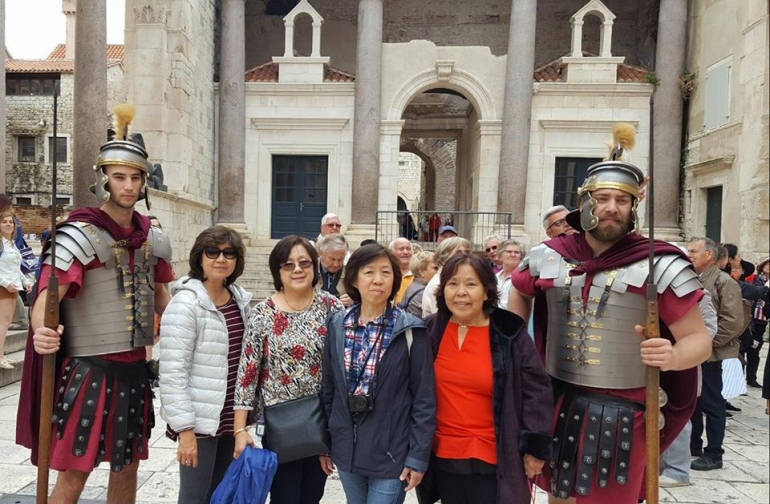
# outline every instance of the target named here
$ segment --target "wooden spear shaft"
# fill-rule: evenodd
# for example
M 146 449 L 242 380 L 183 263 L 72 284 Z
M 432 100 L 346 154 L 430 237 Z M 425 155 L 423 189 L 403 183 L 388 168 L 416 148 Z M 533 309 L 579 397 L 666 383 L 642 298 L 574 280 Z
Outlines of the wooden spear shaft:
M 48 490 L 50 455 L 50 447 L 52 428 L 51 420 L 52 416 L 56 360 L 56 354 L 47 354 L 43 356 L 39 420 L 38 457 L 38 464 L 36 494 L 36 504 L 48 504 Z M 52 177 L 51 208 L 50 255 L 51 259 L 50 270 L 46 293 L 44 320 L 44 326 L 57 331 L 59 323 L 59 285 L 56 273 L 56 208 L 57 186 L 57 124 L 58 82 L 54 87 L 53 108 L 53 114 Z
M 646 460 L 646 504 L 659 504 L 659 475 L 660 435 L 659 414 L 660 410 L 659 397 L 659 387 L 660 383 L 659 368 L 647 365 L 645 382 L 646 392 L 645 402 L 646 412 L 645 430 Z M 654 281 L 654 176 L 653 119 L 654 91 L 650 96 L 650 123 L 649 182 L 647 190 L 649 250 L 648 259 L 649 274 L 646 293 L 646 317 L 645 326 L 647 338 L 660 338 L 660 332 L 657 293 L 657 288 Z

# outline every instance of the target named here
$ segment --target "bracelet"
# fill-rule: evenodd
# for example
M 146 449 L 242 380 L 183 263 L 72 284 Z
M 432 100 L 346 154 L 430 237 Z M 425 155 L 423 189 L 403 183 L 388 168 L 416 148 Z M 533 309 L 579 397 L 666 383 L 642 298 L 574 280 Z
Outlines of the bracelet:
M 234 431 L 233 436 L 236 437 L 239 433 L 243 432 L 247 432 L 247 428 L 245 426 Z

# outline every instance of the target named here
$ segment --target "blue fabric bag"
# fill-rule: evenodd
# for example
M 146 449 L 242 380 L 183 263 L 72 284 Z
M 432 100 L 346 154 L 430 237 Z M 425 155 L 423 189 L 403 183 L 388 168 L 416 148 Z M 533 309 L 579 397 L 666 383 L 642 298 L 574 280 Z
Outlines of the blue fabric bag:
M 273 478 L 277 470 L 278 462 L 276 454 L 268 450 L 247 446 L 238 459 L 231 463 L 224 476 L 211 498 L 210 504 L 265 504 Z

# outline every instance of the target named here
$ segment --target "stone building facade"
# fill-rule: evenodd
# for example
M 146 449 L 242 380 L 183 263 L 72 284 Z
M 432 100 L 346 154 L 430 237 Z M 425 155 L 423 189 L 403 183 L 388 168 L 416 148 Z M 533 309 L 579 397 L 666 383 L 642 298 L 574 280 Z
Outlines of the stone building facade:
M 637 146 L 627 157 L 646 171 L 653 154 L 656 173 L 656 237 L 680 241 L 703 225 L 703 191 L 722 182 L 704 179 L 718 157 L 721 168 L 735 155 L 724 192 L 745 218 L 753 204 L 761 205 L 762 165 L 767 173 L 767 150 L 748 148 L 747 124 L 756 132 L 757 145 L 766 145 L 766 103 L 753 98 L 767 74 L 767 39 L 767 5 L 757 0 L 742 0 L 740 20 L 729 25 L 731 58 L 747 67 L 733 81 L 731 106 L 744 122 L 737 130 L 731 121 L 712 132 L 690 130 L 688 166 L 706 162 L 688 171 L 682 207 L 681 174 L 683 99 L 680 84 L 686 70 L 714 65 L 707 41 L 723 32 L 709 25 L 737 10 L 728 0 L 703 5 L 682 0 L 589 0 L 481 0 L 477 2 L 348 0 L 252 0 L 126 0 L 125 93 L 138 110 L 135 127 L 144 134 L 150 156 L 163 163 L 169 194 L 153 194 L 156 214 L 179 235 L 175 247 L 186 252 L 198 231 L 214 222 L 231 225 L 249 237 L 253 246 L 266 246 L 290 231 L 315 236 L 322 213 L 338 212 L 352 243 L 375 236 L 379 210 L 397 211 L 398 202 L 419 194 L 418 208 L 451 212 L 496 212 L 513 218 L 512 234 L 529 244 L 542 240 L 541 213 L 555 203 L 574 204 L 574 193 L 589 165 L 607 154 L 604 146 L 616 121 L 630 122 L 637 131 Z M 744 235 L 767 236 L 767 218 L 724 233 L 746 250 L 762 248 Z M 418 193 L 415 179 L 404 176 L 400 161 L 403 151 L 422 159 Z M 707 145 L 737 131 L 742 154 L 717 153 Z M 471 217 L 456 221 L 461 233 L 477 242 L 490 231 Z M 688 103 L 690 123 L 704 114 L 697 88 Z M 655 88 L 653 128 L 649 98 Z M 691 58 L 685 61 L 689 38 Z
M 692 73 L 684 175 L 683 230 L 689 236 L 708 236 L 718 241 L 737 244 L 744 257 L 755 263 L 767 257 L 770 240 L 770 164 L 767 159 L 770 146 L 770 92 L 768 3 L 761 1 L 741 0 L 736 2 L 721 0 L 707 3 L 696 2 L 694 10 L 690 14 L 690 50 L 688 66 Z
M 62 44 L 55 48 L 46 60 L 23 60 L 8 58 L 5 63 L 6 79 L 5 109 L 7 118 L 5 159 L 6 171 L 6 192 L 17 204 L 49 206 L 51 198 L 52 143 L 53 133 L 53 86 L 55 82 L 59 87 L 57 135 L 60 139 L 57 168 L 57 204 L 67 207 L 72 204 L 73 162 L 72 148 L 73 112 L 74 60 L 66 55 L 66 46 Z M 124 71 L 122 63 L 123 45 L 111 45 L 107 48 L 108 58 L 107 74 L 108 86 L 108 103 L 105 109 L 104 122 L 105 137 L 110 123 L 107 111 L 117 104 L 126 101 L 123 85 Z

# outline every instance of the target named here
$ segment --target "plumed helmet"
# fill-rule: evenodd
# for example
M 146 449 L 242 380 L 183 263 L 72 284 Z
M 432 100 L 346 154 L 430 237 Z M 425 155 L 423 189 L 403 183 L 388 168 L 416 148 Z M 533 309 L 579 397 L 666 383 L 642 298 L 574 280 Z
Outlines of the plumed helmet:
M 570 212 L 565 220 L 576 230 L 590 231 L 598 226 L 598 219 L 593 213 L 598 203 L 593 197 L 592 192 L 601 189 L 615 189 L 628 193 L 633 197 L 632 218 L 635 231 L 639 231 L 639 221 L 637 210 L 641 185 L 644 180 L 644 174 L 637 166 L 620 160 L 624 151 L 634 147 L 634 130 L 632 125 L 620 122 L 614 129 L 609 159 L 595 164 L 588 168 L 585 181 L 582 186 L 578 188 L 578 209 Z
M 128 166 L 142 171 L 144 182 L 138 199 L 145 199 L 148 211 L 151 207 L 147 195 L 146 187 L 151 165 L 148 161 L 148 156 L 143 139 L 139 133 L 128 135 L 128 128 L 135 114 L 135 108 L 128 104 L 120 104 L 113 109 L 114 139 L 110 140 L 101 146 L 99 155 L 93 168 L 96 176 L 96 183 L 91 188 L 101 205 L 110 200 L 110 194 L 107 188 L 108 179 L 104 166 L 115 165 Z

